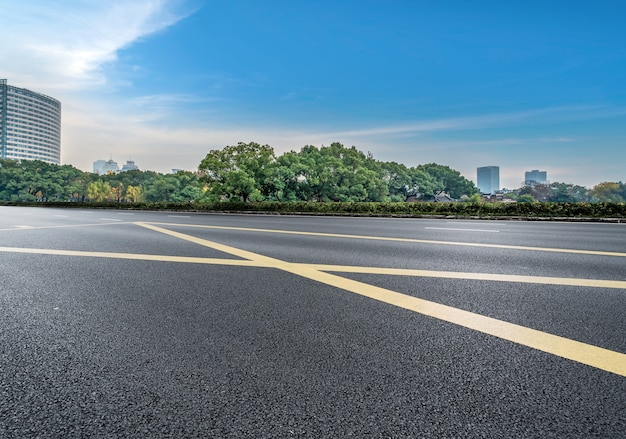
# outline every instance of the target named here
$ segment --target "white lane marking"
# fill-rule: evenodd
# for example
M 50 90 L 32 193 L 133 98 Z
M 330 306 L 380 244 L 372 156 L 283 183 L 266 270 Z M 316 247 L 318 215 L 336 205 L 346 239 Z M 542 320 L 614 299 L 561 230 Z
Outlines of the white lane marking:
M 133 213 L 116 213 L 119 215 L 136 215 Z
M 29 230 L 57 229 L 63 228 L 88 227 L 98 227 L 112 225 L 116 224 L 121 225 L 134 224 L 127 222 L 123 222 L 120 220 L 110 220 L 113 221 L 117 221 L 117 223 L 110 222 L 106 223 L 101 222 L 92 224 L 69 224 L 59 225 L 37 226 L 13 226 L 13 228 L 4 228 L 0 229 L 0 231 L 6 231 Z
M 65 218 L 69 216 L 67 215 L 62 215 L 56 214 L 52 216 L 56 217 L 60 217 Z
M 168 217 L 179 218 L 190 218 L 190 216 L 178 215 L 167 215 Z
M 99 218 L 99 220 L 108 221 L 123 221 L 119 219 L 106 218 Z
M 453 221 L 455 222 L 450 221 L 445 223 L 448 224 L 453 224 L 457 225 L 462 224 L 475 224 L 475 222 L 473 221 Z M 501 226 L 506 226 L 507 224 L 508 223 L 494 221 L 489 223 L 491 226 L 491 224 Z
M 442 230 L 457 231 L 478 232 L 499 233 L 499 230 L 479 229 L 454 228 L 440 227 L 425 227 L 425 229 L 436 230 Z
M 215 226 L 180 223 L 169 223 L 151 222 L 152 225 L 158 225 L 184 227 L 218 230 L 234 230 L 259 233 L 269 233 L 293 235 L 314 236 L 348 239 L 368 240 L 422 244 L 472 247 L 481 248 L 494 248 L 512 250 L 533 251 L 590 255 L 618 257 L 626 257 L 626 252 L 615 252 L 592 250 L 569 249 L 540 247 L 531 247 L 510 245 L 464 242 L 446 241 L 376 236 L 356 235 L 349 235 L 332 233 L 310 232 L 269 229 L 250 228 L 240 227 Z

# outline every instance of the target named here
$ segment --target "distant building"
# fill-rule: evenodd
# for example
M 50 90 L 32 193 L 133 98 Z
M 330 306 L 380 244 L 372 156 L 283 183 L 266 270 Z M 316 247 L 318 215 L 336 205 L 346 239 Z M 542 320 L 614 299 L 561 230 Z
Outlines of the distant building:
M 0 159 L 16 159 L 39 160 L 53 164 L 60 164 L 61 108 L 61 103 L 54 98 L 26 89 L 8 85 L 6 79 L 0 79 Z
M 486 194 L 490 194 L 494 193 L 500 189 L 499 174 L 499 166 L 486 166 L 477 168 L 477 186 L 481 193 Z
M 135 163 L 135 162 L 131 160 L 127 160 L 126 164 L 123 165 L 121 171 L 121 172 L 125 172 L 133 170 L 139 170 L 139 168 Z
M 94 162 L 93 163 L 93 173 L 100 175 L 102 175 L 103 174 L 104 166 L 106 162 L 105 160 L 98 160 Z
M 534 170 L 525 172 L 525 186 L 534 186 L 538 184 L 545 184 L 548 182 L 547 177 L 547 172 L 545 171 Z
M 116 174 L 120 172 L 118 166 L 117 162 L 116 162 L 111 159 L 106 161 L 104 160 L 98 160 L 93 163 L 93 172 L 99 175 L 112 174 Z

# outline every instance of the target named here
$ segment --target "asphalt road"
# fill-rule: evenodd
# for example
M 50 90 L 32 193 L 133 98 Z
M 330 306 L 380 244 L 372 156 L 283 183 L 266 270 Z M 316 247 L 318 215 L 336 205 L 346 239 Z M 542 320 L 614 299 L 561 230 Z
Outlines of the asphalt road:
M 355 437 L 626 438 L 626 224 L 560 223 L 204 214 L 0 207 L 0 438 L 47 437 Z

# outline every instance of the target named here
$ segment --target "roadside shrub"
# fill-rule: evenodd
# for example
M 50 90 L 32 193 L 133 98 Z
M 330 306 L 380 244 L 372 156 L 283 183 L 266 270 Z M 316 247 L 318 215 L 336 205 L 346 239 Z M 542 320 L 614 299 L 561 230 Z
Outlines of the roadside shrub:
M 404 216 L 449 216 L 463 218 L 471 217 L 488 218 L 509 217 L 532 218 L 626 218 L 626 203 L 590 203 L 586 202 L 566 203 L 531 202 L 527 203 L 445 203 L 423 202 L 279 202 L 275 201 L 243 202 L 143 202 L 135 203 L 113 202 L 29 202 L 7 201 L 0 204 L 6 206 L 17 205 L 28 206 L 78 208 L 186 211 L 219 212 L 260 212 L 290 214 L 298 213 L 323 215 Z

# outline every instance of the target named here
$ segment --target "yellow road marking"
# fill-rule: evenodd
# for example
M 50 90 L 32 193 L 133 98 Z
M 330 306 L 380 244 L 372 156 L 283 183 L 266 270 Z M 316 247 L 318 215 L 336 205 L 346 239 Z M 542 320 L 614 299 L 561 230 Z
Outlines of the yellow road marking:
M 376 300 L 461 326 L 584 364 L 626 377 L 626 354 L 613 351 L 496 319 L 418 298 L 382 288 L 319 271 L 309 267 L 291 263 L 173 231 L 144 223 L 137 223 L 137 225 L 210 248 L 229 253 L 235 256 L 249 259 L 300 276 Z
M 289 272 L 320 282 L 389 304 L 487 334 L 551 354 L 581 363 L 626 377 L 626 355 L 624 354 L 526 327 L 430 301 L 399 293 L 393 291 L 306 268 L 293 267 Z
M 364 273 L 463 279 L 491 280 L 514 282 L 609 288 L 626 288 L 626 282 L 605 280 L 539 277 L 478 273 L 466 273 L 370 267 L 358 267 L 312 264 L 291 263 L 143 223 L 135 223 L 143 227 L 223 252 L 244 259 L 227 259 L 139 254 L 4 247 L 0 247 L 1 252 L 109 258 L 256 267 L 268 267 L 275 268 L 386 303 L 452 323 L 601 369 L 621 375 L 626 377 L 626 355 L 621 353 L 602 348 L 466 311 L 333 275 L 326 272 Z
M 137 260 L 167 262 L 192 263 L 200 264 L 221 265 L 259 267 L 263 266 L 257 262 L 248 260 L 208 258 L 200 257 L 171 256 L 144 254 L 81 251 L 31 248 L 0 247 L 0 252 L 31 254 L 39 254 L 63 256 L 93 257 L 98 258 Z
M 327 233 L 267 229 L 245 228 L 239 227 L 217 226 L 186 224 L 151 222 L 149 224 L 177 227 L 186 227 L 241 231 L 263 233 L 269 233 L 311 236 L 354 239 L 386 241 L 412 243 L 442 245 L 460 246 L 517 250 L 548 252 L 577 254 L 601 256 L 626 257 L 626 252 L 615 252 L 588 250 L 520 246 L 496 244 L 477 243 L 473 243 L 449 241 L 425 240 L 408 238 L 401 238 L 374 236 Z
M 444 271 L 357 266 L 293 263 L 288 264 L 320 272 L 369 274 L 468 280 L 476 280 L 569 286 L 617 289 L 626 289 L 626 281 L 595 279 L 569 278 L 513 275 L 486 273 L 479 273 Z M 262 261 L 257 258 L 251 261 L 248 254 L 241 254 L 242 259 L 232 259 L 197 257 L 144 254 L 47 249 L 35 248 L 0 247 L 0 252 L 13 253 L 103 258 L 167 262 L 256 267 L 275 267 L 275 260 L 269 261 Z M 229 251 L 222 249 L 224 251 L 230 255 Z
M 351 266 L 315 264 L 305 264 L 309 268 L 320 271 L 331 272 L 404 276 L 472 280 L 480 280 L 537 284 L 605 288 L 626 289 L 626 281 L 593 279 L 571 278 L 515 275 L 484 273 L 439 271 L 411 269 L 402 269 L 378 267 Z

